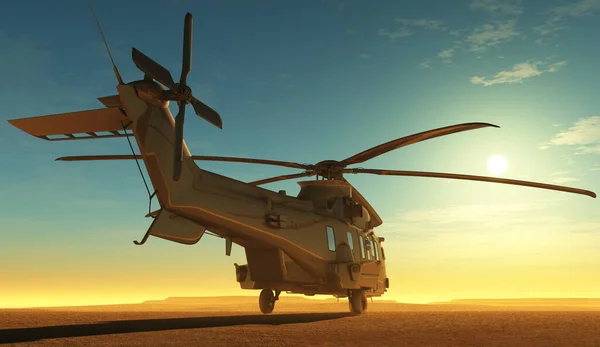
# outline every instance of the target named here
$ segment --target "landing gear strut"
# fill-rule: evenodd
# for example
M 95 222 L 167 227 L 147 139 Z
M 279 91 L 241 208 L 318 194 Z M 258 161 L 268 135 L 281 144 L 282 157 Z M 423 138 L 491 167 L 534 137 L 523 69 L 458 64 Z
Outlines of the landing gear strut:
M 365 294 L 363 290 L 355 289 L 353 290 L 349 290 L 348 296 L 350 313 L 359 314 L 364 314 L 367 310 L 367 306 L 368 302 Z
M 279 300 L 279 296 L 281 292 L 280 290 L 275 290 L 275 295 L 271 289 L 263 289 L 260 294 L 259 299 L 259 308 L 263 314 L 267 314 L 272 313 L 276 301 Z

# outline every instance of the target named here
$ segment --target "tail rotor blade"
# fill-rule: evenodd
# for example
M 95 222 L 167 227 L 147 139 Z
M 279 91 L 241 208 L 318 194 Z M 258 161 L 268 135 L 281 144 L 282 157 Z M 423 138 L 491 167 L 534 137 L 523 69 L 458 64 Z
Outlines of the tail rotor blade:
M 159 82 L 164 85 L 173 90 L 176 89 L 175 83 L 169 71 L 165 68 L 156 62 L 139 51 L 135 48 L 132 48 L 132 58 L 136 66 L 143 72 Z
M 210 123 L 221 129 L 222 129 L 222 120 L 220 116 L 217 112 L 207 105 L 200 101 L 193 96 L 190 101 L 194 109 L 196 114 Z
M 184 32 L 183 55 L 183 61 L 181 75 L 180 80 L 180 84 L 185 86 L 188 74 L 191 70 L 192 50 L 192 26 L 193 18 L 190 12 L 185 15 Z
M 179 107 L 179 111 L 175 119 L 175 144 L 174 148 L 175 152 L 174 159 L 174 165 L 173 180 L 178 181 L 181 175 L 183 158 L 183 132 L 184 128 L 185 108 L 185 104 L 180 102 Z

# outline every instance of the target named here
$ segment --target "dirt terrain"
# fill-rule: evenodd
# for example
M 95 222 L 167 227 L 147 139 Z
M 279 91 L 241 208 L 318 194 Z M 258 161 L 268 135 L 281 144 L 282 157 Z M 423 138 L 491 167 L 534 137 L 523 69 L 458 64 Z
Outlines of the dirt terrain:
M 309 300 L 299 297 L 284 297 L 277 303 L 274 314 L 264 315 L 258 313 L 256 298 L 240 297 L 223 298 L 176 298 L 139 304 L 37 309 L 0 309 L 0 344 L 20 346 L 266 346 L 535 346 L 600 346 L 600 308 L 596 306 L 562 306 L 474 305 L 451 303 L 431 305 L 413 305 L 379 301 L 369 302 L 369 312 L 361 317 L 347 313 L 347 302 Z

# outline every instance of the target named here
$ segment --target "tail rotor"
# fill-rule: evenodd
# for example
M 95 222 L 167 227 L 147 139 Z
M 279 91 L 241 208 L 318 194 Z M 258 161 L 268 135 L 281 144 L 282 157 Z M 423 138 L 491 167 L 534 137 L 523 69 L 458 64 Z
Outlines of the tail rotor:
M 133 47 L 132 58 L 137 67 L 149 77 L 166 86 L 168 90 L 164 92 L 162 98 L 165 100 L 176 101 L 179 108 L 175 121 L 175 141 L 174 148 L 175 152 L 173 172 L 173 180 L 178 181 L 181 175 L 183 159 L 183 139 L 185 115 L 185 108 L 187 104 L 192 104 L 196 114 L 222 130 L 222 120 L 219 114 L 214 110 L 194 97 L 191 89 L 187 84 L 187 76 L 191 70 L 192 50 L 192 26 L 193 18 L 191 14 L 187 13 L 185 17 L 184 30 L 183 57 L 181 75 L 179 83 L 175 83 L 169 71 Z

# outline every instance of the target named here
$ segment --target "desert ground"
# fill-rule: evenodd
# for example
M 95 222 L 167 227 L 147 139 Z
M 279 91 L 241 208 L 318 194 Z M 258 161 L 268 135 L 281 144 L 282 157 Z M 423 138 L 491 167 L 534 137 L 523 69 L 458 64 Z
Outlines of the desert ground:
M 461 301 L 424 305 L 406 304 L 384 301 L 369 302 L 369 312 L 360 316 L 350 315 L 346 300 L 311 300 L 300 297 L 283 295 L 271 315 L 260 315 L 256 297 L 176 298 L 126 305 L 122 305 L 0 310 L 0 344 L 19 346 L 265 346 L 524 346 L 532 347 L 539 346 L 600 346 L 600 306 L 598 302 L 524 301 L 519 303 L 502 301 Z

